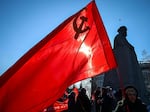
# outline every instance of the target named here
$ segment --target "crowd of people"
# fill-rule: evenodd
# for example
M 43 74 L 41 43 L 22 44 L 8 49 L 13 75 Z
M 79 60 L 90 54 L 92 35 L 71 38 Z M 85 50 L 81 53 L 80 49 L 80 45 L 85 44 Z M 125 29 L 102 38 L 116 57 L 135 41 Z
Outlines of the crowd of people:
M 138 92 L 136 88 L 132 86 L 127 86 L 127 87 L 123 89 L 119 89 L 118 91 L 114 91 L 111 87 L 97 87 L 92 93 L 90 97 L 87 94 L 87 92 L 85 88 L 82 88 L 78 89 L 75 87 L 72 88 L 74 89 L 68 89 L 62 97 L 51 106 L 44 111 L 45 112 L 150 112 L 150 107 L 143 103 L 141 99 L 138 96 Z
M 100 88 L 102 87 L 97 87 L 95 91 L 92 94 L 90 98 L 88 97 L 86 93 L 86 89 L 84 88 L 79 89 L 79 91 L 77 92 L 73 91 L 69 94 L 68 99 L 69 97 L 68 104 L 68 112 L 148 112 L 147 107 L 147 105 L 143 103 L 141 99 L 139 99 L 138 94 L 138 92 L 136 88 L 132 86 L 129 86 L 122 90 L 121 89 L 115 92 L 113 90 L 111 87 L 106 87 Z

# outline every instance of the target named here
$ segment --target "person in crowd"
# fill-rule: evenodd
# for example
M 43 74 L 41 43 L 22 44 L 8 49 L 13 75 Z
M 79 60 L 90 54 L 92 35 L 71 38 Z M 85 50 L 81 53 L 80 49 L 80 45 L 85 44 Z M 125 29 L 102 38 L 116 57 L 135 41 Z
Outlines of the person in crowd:
M 122 100 L 122 90 L 123 89 L 119 88 L 114 95 L 115 95 L 116 100 L 117 102 L 121 100 Z
M 101 105 L 102 105 L 101 111 L 99 112 L 112 112 L 113 108 L 113 103 L 114 97 L 112 97 L 113 95 L 112 96 L 111 88 L 103 88 L 103 90 L 102 97 L 103 101 Z
M 143 103 L 142 102 L 138 97 L 138 92 L 136 88 L 132 86 L 128 86 L 126 87 L 124 93 L 125 91 L 125 96 L 124 100 L 118 102 L 117 108 L 116 108 L 114 112 L 148 112 L 147 108 L 146 108 L 147 106 Z
M 76 112 L 91 112 L 91 103 L 89 98 L 88 97 L 86 93 L 86 89 L 84 88 L 82 88 L 78 95 L 76 103 Z
M 96 108 L 95 105 L 96 107 L 95 102 L 95 90 L 91 95 L 90 102 L 91 100 L 91 112 L 96 112 Z
M 71 92 L 71 93 L 68 97 L 69 101 L 68 99 L 68 112 L 76 112 L 76 105 L 75 96 L 75 92 Z
M 95 100 L 94 98 L 95 102 L 94 100 L 95 108 L 96 112 L 100 112 L 102 101 L 102 93 L 100 92 L 102 92 L 100 87 L 97 87 L 94 93 L 94 96 Z
M 72 91 L 75 93 L 75 102 L 76 102 L 78 94 L 79 94 L 79 92 L 78 88 L 74 86 Z
M 107 91 L 107 96 L 109 97 L 110 101 L 111 106 L 110 104 L 111 110 L 109 111 L 115 110 L 113 109 L 117 106 L 116 105 L 117 100 L 115 95 L 116 91 L 117 90 L 113 90 L 113 88 L 108 86 Z

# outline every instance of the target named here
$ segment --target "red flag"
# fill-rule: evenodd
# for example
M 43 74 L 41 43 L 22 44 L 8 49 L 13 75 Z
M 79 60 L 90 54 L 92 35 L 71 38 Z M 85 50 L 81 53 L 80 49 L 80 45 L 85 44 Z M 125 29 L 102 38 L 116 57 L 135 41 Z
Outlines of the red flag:
M 46 111 L 44 112 L 61 112 L 68 109 L 68 99 L 65 100 L 67 101 L 59 102 L 61 101 L 56 101 L 53 105 L 49 106 L 47 109 L 43 109 Z
M 111 46 L 106 32 L 97 8 L 95 2 L 91 1 L 87 6 L 77 13 L 70 17 L 59 26 L 55 30 L 49 34 L 41 41 L 31 49 L 21 58 L 9 69 L 0 77 L 0 112 L 36 112 L 41 111 L 45 108 L 54 103 L 58 98 L 62 96 L 67 87 L 76 82 L 96 75 L 107 71 L 117 66 L 113 55 Z

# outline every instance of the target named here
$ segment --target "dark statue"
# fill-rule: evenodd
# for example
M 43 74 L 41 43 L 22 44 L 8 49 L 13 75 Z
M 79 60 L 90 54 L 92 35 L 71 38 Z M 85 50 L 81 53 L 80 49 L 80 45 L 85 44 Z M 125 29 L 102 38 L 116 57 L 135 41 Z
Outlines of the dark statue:
M 124 88 L 125 87 L 131 85 L 137 88 L 139 93 L 139 95 L 143 101 L 147 102 L 146 99 L 146 91 L 144 81 L 142 74 L 142 72 L 139 65 L 136 54 L 134 50 L 134 47 L 128 42 L 126 38 L 127 34 L 127 28 L 125 26 L 121 26 L 118 30 L 118 34 L 116 36 L 114 40 L 114 47 L 113 52 L 114 50 L 114 55 L 115 55 L 118 66 L 118 68 L 114 70 L 107 72 L 104 76 L 104 81 L 103 86 L 110 86 L 114 89 Z

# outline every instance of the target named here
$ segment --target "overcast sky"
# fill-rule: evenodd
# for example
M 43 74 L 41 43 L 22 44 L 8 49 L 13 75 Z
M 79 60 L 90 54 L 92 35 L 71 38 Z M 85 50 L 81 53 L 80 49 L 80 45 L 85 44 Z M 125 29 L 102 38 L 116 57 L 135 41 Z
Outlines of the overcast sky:
M 55 28 L 66 19 L 87 5 L 91 0 L 0 0 L 0 53 L 1 51 L 0 60 L 0 74 L 4 73 L 7 69 L 11 66 L 23 55 L 32 47 L 42 39 Z M 150 21 L 149 23 L 150 17 L 150 0 L 95 0 L 107 32 L 112 46 L 113 47 L 114 38 L 117 34 L 117 30 L 120 26 L 125 25 L 128 29 L 128 34 L 127 38 L 129 42 L 134 46 L 137 57 L 140 62 L 143 58 L 143 56 L 148 57 L 150 54 Z

